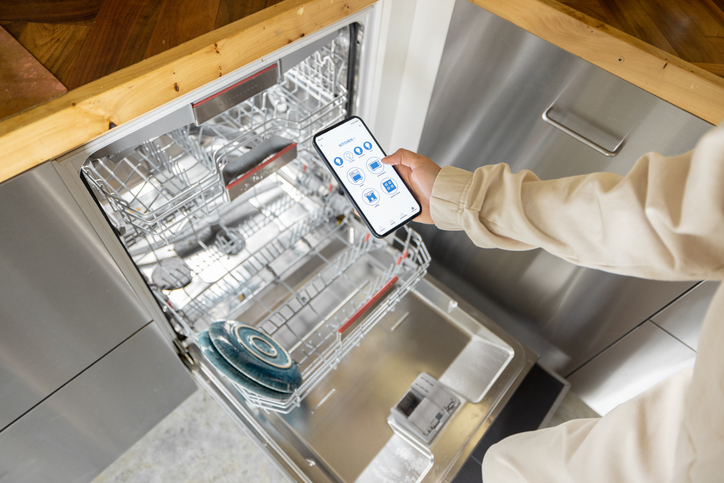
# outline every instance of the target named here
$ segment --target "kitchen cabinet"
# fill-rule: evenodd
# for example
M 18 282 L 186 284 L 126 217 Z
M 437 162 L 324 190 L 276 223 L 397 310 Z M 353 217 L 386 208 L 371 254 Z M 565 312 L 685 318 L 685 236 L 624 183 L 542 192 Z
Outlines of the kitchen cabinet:
M 0 293 L 0 316 L 3 335 L 0 344 L 0 476 L 1 481 L 21 482 L 90 480 L 196 389 L 164 337 L 158 324 L 144 307 L 53 165 L 48 163 L 0 185 L 1 211 L 0 257 L 3 276 Z

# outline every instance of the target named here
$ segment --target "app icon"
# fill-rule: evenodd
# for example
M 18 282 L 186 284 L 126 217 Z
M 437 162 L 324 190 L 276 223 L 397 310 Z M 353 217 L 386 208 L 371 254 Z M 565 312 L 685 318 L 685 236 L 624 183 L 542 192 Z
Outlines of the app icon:
M 351 168 L 347 173 L 347 177 L 352 184 L 358 185 L 363 183 L 365 178 L 364 172 L 358 168 Z
M 343 162 L 342 158 L 340 157 L 335 157 L 333 163 L 338 166 L 342 166 Z
M 380 159 L 375 157 L 371 157 L 366 163 L 369 170 L 371 173 L 376 174 L 380 173 L 384 170 L 384 166 Z
M 396 183 L 390 178 L 387 178 L 382 181 L 381 186 L 382 190 L 388 194 L 392 194 L 396 192 L 397 192 L 398 188 Z
M 350 152 L 345 152 L 343 155 L 344 159 L 345 159 L 348 161 L 352 161 L 354 158 L 353 154 Z
M 354 150 L 355 154 L 359 155 L 358 156 L 363 154 L 363 151 L 361 147 L 355 147 Z
M 363 143 L 363 145 L 366 150 L 370 150 L 372 149 L 372 145 L 370 141 Z
M 363 201 L 369 205 L 375 205 L 379 203 L 379 194 L 376 190 L 372 189 L 368 189 L 363 192 Z

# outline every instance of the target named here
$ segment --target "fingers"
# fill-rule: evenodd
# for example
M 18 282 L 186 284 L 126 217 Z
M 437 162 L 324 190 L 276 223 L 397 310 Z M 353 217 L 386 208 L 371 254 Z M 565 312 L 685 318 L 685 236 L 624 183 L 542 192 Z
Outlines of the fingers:
M 382 163 L 393 165 L 400 165 L 405 166 L 413 170 L 418 167 L 427 163 L 431 163 L 431 161 L 427 158 L 411 151 L 401 148 L 394 153 L 382 159 Z

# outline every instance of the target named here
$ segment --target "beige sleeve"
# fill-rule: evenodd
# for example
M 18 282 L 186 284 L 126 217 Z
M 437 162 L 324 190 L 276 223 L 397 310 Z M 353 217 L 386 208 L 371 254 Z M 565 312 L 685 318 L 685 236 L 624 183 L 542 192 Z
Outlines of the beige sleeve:
M 705 135 L 693 151 L 676 157 L 666 157 L 653 153 L 642 156 L 626 176 L 600 173 L 550 180 L 541 180 L 528 170 L 513 174 L 506 164 L 483 166 L 472 173 L 453 167 L 444 167 L 435 181 L 431 201 L 431 216 L 438 227 L 447 230 L 464 230 L 477 246 L 513 250 L 524 250 L 538 247 L 575 264 L 622 274 L 662 280 L 724 279 L 724 124 Z

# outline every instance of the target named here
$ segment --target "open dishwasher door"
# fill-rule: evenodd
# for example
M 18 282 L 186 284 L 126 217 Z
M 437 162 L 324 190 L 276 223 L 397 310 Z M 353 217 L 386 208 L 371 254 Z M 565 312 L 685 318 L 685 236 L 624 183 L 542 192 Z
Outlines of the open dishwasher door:
M 59 161 L 58 168 L 145 307 L 167 332 L 167 337 L 198 384 L 209 391 L 286 474 L 297 481 L 440 481 L 453 478 L 535 360 L 535 356 L 486 317 L 456 299 L 426 274 L 430 256 L 419 234 L 407 227 L 380 241 L 369 234 L 310 145 L 312 134 L 368 105 L 378 35 L 375 31 L 380 6 L 374 6 L 237 72 L 96 141 Z M 202 349 L 212 323 L 229 320 L 249 324 L 278 343 L 299 366 L 301 385 L 279 395 L 247 385 Z

